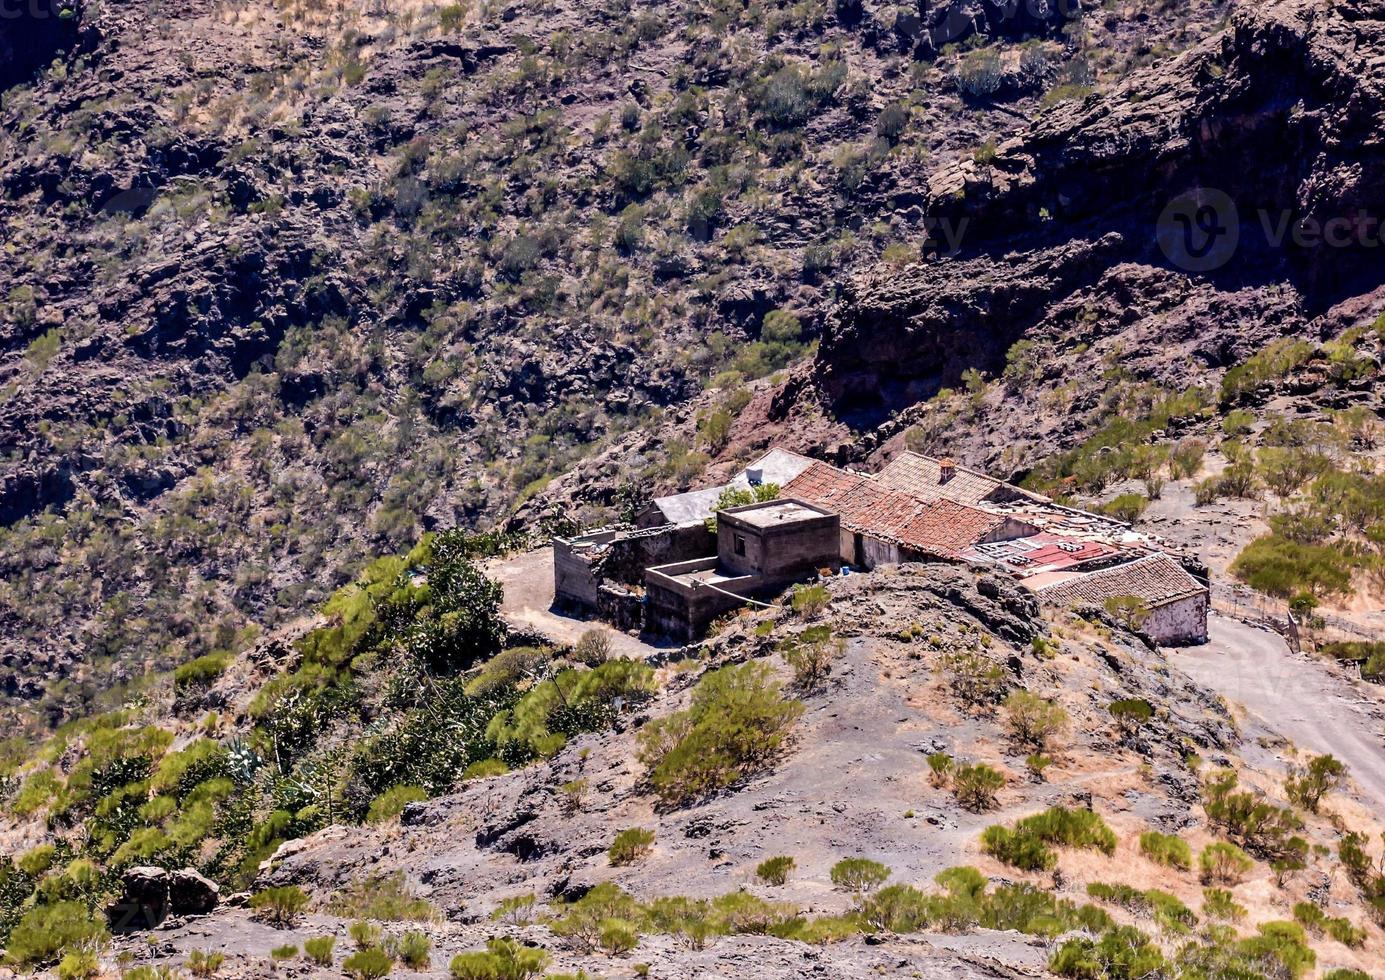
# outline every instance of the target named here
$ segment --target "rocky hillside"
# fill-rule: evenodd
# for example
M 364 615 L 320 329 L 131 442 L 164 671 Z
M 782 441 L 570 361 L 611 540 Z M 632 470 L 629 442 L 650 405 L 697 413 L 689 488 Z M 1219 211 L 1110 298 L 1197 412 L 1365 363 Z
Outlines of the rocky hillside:
M 126 694 L 142 672 L 250 642 L 253 633 L 311 608 L 368 556 L 402 548 L 431 526 L 486 524 L 624 431 L 662 431 L 661 417 L 716 381 L 741 406 L 746 384 L 792 365 L 826 328 L 818 372 L 833 392 L 864 371 L 845 362 L 832 297 L 857 273 L 987 244 L 949 238 L 930 173 L 1011 150 L 1003 137 L 1036 117 L 1071 120 L 1084 99 L 1219 32 L 1227 5 L 1124 2 L 1095 11 L 974 4 L 778 3 L 412 3 L 377 5 L 196 1 L 152 10 L 143 0 L 49 8 L 39 3 L 0 24 L 7 74 L 0 130 L 0 385 L 1 687 L 12 705 L 41 702 L 50 723 Z M 671 445 L 621 476 L 627 497 L 657 482 L 688 482 L 722 446 Z M 883 334 L 857 356 L 888 348 Z
M 68 976 L 171 969 L 225 977 L 294 975 L 549 976 L 937 976 L 1196 977 L 1211 964 L 1245 977 L 1371 978 L 1382 941 L 1374 840 L 1385 827 L 1343 772 L 1320 774 L 1271 730 L 1243 721 L 1139 639 L 1099 615 L 1043 617 L 1015 583 L 958 569 L 915 565 L 833 580 L 772 608 L 731 618 L 703 648 L 636 661 L 603 660 L 587 642 L 570 649 L 509 646 L 487 661 L 441 658 L 494 642 L 480 618 L 448 626 L 447 596 L 468 577 L 435 550 L 428 595 L 414 595 L 409 563 L 382 564 L 364 585 L 378 618 L 345 591 L 315 628 L 180 682 L 164 701 L 67 729 L 20 768 L 24 786 L 7 800 L 4 926 L 11 960 L 39 968 L 62 959 Z M 351 657 L 334 678 L 321 671 L 337 652 Z M 212 875 L 218 892 L 182 863 Z

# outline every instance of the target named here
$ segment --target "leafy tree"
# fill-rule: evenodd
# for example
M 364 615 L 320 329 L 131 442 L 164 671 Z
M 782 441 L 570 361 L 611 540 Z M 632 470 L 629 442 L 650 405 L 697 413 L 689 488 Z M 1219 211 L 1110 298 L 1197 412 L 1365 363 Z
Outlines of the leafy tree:
M 655 832 L 641 828 L 628 828 L 617 835 L 608 849 L 608 856 L 612 866 L 618 866 L 631 864 L 647 856 L 655 839 Z

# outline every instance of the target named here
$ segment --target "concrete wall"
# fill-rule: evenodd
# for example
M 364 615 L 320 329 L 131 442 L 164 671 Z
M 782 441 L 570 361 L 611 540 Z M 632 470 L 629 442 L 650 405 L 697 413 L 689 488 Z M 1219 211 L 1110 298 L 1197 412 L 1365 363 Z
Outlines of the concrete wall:
M 555 599 L 561 604 L 595 610 L 625 628 L 630 619 L 630 603 L 620 588 L 609 588 L 611 584 L 638 585 L 643 583 L 646 568 L 710 555 L 715 547 L 715 537 L 702 525 L 682 526 L 664 525 L 656 528 L 637 530 L 626 527 L 602 529 L 568 539 L 553 539 Z
M 704 587 L 695 589 L 675 576 L 691 571 L 707 570 L 717 567 L 717 559 L 713 557 L 665 566 L 647 571 L 644 610 L 644 629 L 648 633 L 687 643 L 700 638 L 715 618 L 744 605 L 739 599 L 724 592 L 748 596 L 764 581 L 756 576 L 746 576 L 717 583 L 717 590 Z
M 1207 642 L 1208 593 L 1203 592 L 1153 608 L 1142 630 L 1160 645 L 1173 646 L 1195 645 Z
M 687 525 L 663 525 L 659 527 L 626 532 L 610 543 L 599 563 L 598 575 L 602 578 L 632 585 L 643 584 L 647 568 L 710 556 L 716 552 L 716 537 L 702 524 Z
M 726 511 L 718 517 L 717 552 L 724 567 L 735 574 L 760 575 L 769 580 L 788 580 L 827 567 L 834 567 L 840 563 L 839 518 L 830 514 L 762 528 L 737 518 L 734 511 Z M 743 542 L 744 554 L 736 554 L 736 540 Z
M 597 583 L 590 564 L 591 548 L 575 544 L 573 540 L 563 539 L 553 539 L 555 600 L 560 604 L 565 603 L 595 609 L 598 605 L 598 592 Z

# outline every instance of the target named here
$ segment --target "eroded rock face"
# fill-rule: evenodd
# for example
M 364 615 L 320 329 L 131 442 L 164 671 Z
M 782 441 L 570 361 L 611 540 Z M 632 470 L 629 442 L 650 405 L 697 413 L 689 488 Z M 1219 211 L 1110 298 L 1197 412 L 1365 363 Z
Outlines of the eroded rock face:
M 73 43 L 77 36 L 82 10 L 79 0 L 7 0 L 0 8 L 0 91 L 25 80 L 48 63 L 62 48 Z
M 1295 1 L 1237 8 L 1228 31 L 1201 44 L 1171 64 L 1137 74 L 1109 94 L 1059 104 L 990 154 L 962 160 L 933 174 L 927 182 L 926 218 L 962 244 L 954 258 L 851 284 L 822 341 L 817 373 L 830 399 L 841 408 L 864 399 L 890 409 L 910 404 L 955 381 L 966 366 L 996 372 L 1003 352 L 1019 337 L 1047 329 L 1082 292 L 1101 282 L 1101 291 L 1202 297 L 1205 284 L 1254 322 L 1276 318 L 1286 287 L 1308 317 L 1380 286 L 1381 217 L 1385 217 L 1385 158 L 1378 135 L 1385 120 L 1385 90 L 1374 67 L 1385 55 L 1385 4 L 1378 0 L 1344 0 L 1329 7 Z M 1159 311 L 1173 330 L 1186 316 L 1162 302 Z M 1305 321 L 1281 320 L 1285 333 Z

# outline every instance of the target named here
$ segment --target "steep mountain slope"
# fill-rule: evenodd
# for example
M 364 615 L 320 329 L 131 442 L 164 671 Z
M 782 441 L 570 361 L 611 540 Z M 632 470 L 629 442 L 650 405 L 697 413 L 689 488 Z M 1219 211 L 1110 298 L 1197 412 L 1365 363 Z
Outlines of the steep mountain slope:
M 1041 104 L 1109 84 L 1196 41 L 1222 17 L 1222 4 L 1126 4 L 1089 18 L 1060 6 L 1037 20 L 997 6 L 806 3 L 541 3 L 371 6 L 198 0 L 150 12 L 143 0 L 112 0 L 60 21 L 78 34 L 53 65 L 5 91 L 0 149 L 0 333 L 3 338 L 0 492 L 4 693 L 27 700 L 45 695 L 53 721 L 152 667 L 246 642 L 248 631 L 308 609 L 369 555 L 403 547 L 429 526 L 489 521 L 611 436 L 653 421 L 729 367 L 745 379 L 771 374 L 805 352 L 840 277 L 883 260 L 896 265 L 940 247 L 924 215 L 927 171 L 1015 126 Z M 57 20 L 4 22 L 41 68 L 54 52 L 33 40 Z M 653 460 L 631 482 L 658 477 Z

